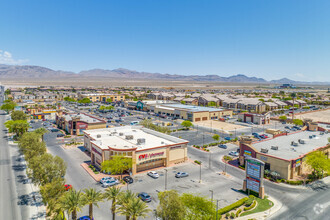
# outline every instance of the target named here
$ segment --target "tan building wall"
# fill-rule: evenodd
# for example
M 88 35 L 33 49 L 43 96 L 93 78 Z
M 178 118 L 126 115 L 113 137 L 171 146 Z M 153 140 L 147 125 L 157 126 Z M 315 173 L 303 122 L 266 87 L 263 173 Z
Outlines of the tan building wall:
M 286 179 L 290 179 L 291 173 L 291 162 L 289 161 L 284 161 L 286 160 L 276 158 L 263 154 L 257 152 L 256 154 L 256 158 L 259 159 L 264 162 L 270 164 L 270 169 L 271 171 L 275 171 L 279 173 L 281 177 L 282 178 Z
M 88 126 L 86 130 L 91 130 L 95 129 L 106 128 L 106 123 L 100 123 L 96 124 L 88 124 Z

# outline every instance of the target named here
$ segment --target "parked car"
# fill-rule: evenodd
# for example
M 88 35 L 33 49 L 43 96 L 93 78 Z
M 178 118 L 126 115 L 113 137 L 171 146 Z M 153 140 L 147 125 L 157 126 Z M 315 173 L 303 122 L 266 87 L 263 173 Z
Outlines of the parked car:
M 56 135 L 58 136 L 56 137 L 64 137 L 65 135 L 61 133 Z
M 72 189 L 72 185 L 68 184 L 65 184 L 64 186 L 66 191 L 70 191 L 68 190 Z
M 187 177 L 190 175 L 188 173 L 184 172 L 180 172 L 176 173 L 175 177 L 178 178 Z
M 139 192 L 138 196 L 142 201 L 147 202 L 151 202 L 152 199 L 151 199 L 150 195 L 144 192 L 140 193 Z
M 116 178 L 115 180 L 108 180 L 104 182 L 103 181 L 102 187 L 106 188 L 107 187 L 113 186 L 119 184 L 119 182 Z
M 231 151 L 230 150 L 229 155 L 237 157 L 239 156 L 239 153 L 235 151 Z
M 89 216 L 83 216 L 77 219 L 78 220 L 94 220 L 94 218 L 91 219 Z
M 227 149 L 227 145 L 223 144 L 218 145 L 219 148 Z
M 265 139 L 269 137 L 265 134 L 263 134 L 259 136 L 260 138 Z
M 127 183 L 129 184 L 133 183 L 133 178 L 129 176 L 125 176 L 124 178 L 123 176 L 123 180 Z
M 52 127 L 51 132 L 58 132 L 59 130 L 60 129 L 53 128 Z
M 232 140 L 231 139 L 231 137 L 225 137 L 224 139 L 228 141 Z
M 115 180 L 115 178 L 111 177 L 105 177 L 101 179 L 100 182 L 102 184 L 107 181 L 111 180 Z
M 159 174 L 157 172 L 153 171 L 150 171 L 146 174 L 149 175 L 151 177 L 156 179 L 159 178 Z

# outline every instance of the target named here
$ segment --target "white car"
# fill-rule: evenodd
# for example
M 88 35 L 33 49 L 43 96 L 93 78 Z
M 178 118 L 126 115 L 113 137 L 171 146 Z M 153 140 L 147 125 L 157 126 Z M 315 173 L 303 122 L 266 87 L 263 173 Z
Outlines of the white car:
M 146 174 L 153 178 L 157 179 L 159 176 L 160 175 L 156 172 L 154 171 L 150 171 Z
M 104 188 L 112 186 L 119 184 L 119 182 L 116 178 L 115 180 L 108 180 L 104 182 L 103 183 L 102 185 Z
M 115 178 L 111 177 L 105 177 L 101 179 L 100 182 L 102 184 L 107 181 L 111 180 L 115 180 Z
M 229 155 L 237 157 L 239 156 L 239 153 L 235 151 L 231 151 L 230 150 Z

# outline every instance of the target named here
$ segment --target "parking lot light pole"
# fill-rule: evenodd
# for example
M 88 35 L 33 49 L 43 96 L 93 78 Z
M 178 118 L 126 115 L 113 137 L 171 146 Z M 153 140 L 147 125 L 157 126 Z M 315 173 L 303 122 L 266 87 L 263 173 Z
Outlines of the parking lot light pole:
M 211 193 L 211 201 L 213 204 L 213 190 L 209 190 Z
M 167 174 L 168 170 L 166 169 L 164 170 L 166 171 L 165 178 L 165 191 L 167 191 Z
M 218 220 L 218 204 L 219 200 L 216 200 L 216 220 Z
M 200 179 L 199 181 L 201 184 L 202 180 L 202 169 L 201 165 L 202 167 L 202 162 L 200 161 L 199 160 L 200 164 Z

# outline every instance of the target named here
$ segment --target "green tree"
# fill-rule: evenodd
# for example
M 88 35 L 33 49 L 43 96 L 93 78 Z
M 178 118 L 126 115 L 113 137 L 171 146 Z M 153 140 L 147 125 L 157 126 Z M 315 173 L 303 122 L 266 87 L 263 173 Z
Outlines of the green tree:
M 320 151 L 314 151 L 306 156 L 306 164 L 309 166 L 313 169 L 315 174 L 323 173 L 322 174 L 322 179 L 324 175 L 324 172 L 330 172 L 330 160 L 324 152 Z
M 101 168 L 102 170 L 107 172 L 111 172 L 111 174 L 122 174 L 124 171 L 129 170 L 132 168 L 132 159 L 117 155 L 113 156 L 112 156 L 110 160 L 105 161 L 101 164 Z
M 144 218 L 148 217 L 148 213 L 151 212 L 151 209 L 149 209 L 145 202 L 144 203 L 141 199 L 134 197 L 128 202 L 126 206 L 123 206 L 122 213 L 131 217 L 132 220 L 137 220 L 139 216 Z
M 192 127 L 193 126 L 192 122 L 187 120 L 184 121 L 180 124 L 188 130 L 191 126 Z
M 64 216 L 63 210 L 61 210 L 58 206 L 58 202 L 65 192 L 64 182 L 64 178 L 54 179 L 53 181 L 42 186 L 40 186 L 40 194 L 41 192 L 43 203 L 48 206 L 47 207 L 48 212 L 47 213 L 48 216 L 52 216 L 56 215 L 61 220 L 60 216 Z
M 1 106 L 1 110 L 3 110 L 7 112 L 8 113 L 13 110 L 14 110 L 14 109 L 16 105 L 16 103 L 10 100 L 6 100 L 4 104 Z
M 17 138 L 21 137 L 28 129 L 30 127 L 28 122 L 24 120 L 19 120 L 13 121 L 15 120 L 10 120 L 6 122 L 5 121 L 5 125 L 8 129 L 10 133 L 15 133 Z
M 44 134 L 48 133 L 49 131 L 46 129 L 42 127 L 38 128 L 35 130 L 33 132 L 39 135 L 39 137 L 40 135 L 43 142 L 44 138 Z
M 82 98 L 84 99 L 80 99 L 78 102 L 78 103 L 85 104 L 91 103 L 91 100 L 88 98 Z
M 186 102 L 182 100 L 182 101 L 179 102 L 182 104 L 186 104 Z
M 216 102 L 212 101 L 210 101 L 209 103 L 208 101 L 208 106 L 216 106 L 217 105 Z
M 26 114 L 22 111 L 16 110 L 18 111 L 12 111 L 11 115 L 11 119 L 15 121 L 20 120 L 27 120 L 27 118 Z
M 87 205 L 89 205 L 89 215 L 90 219 L 93 219 L 93 207 L 94 205 L 98 207 L 98 203 L 103 201 L 103 195 L 101 191 L 97 191 L 93 188 L 87 188 L 89 189 L 85 189 L 84 192 L 85 193 L 83 199 L 83 203 Z
M 106 99 L 107 104 L 108 103 L 111 103 L 113 101 L 111 100 L 113 99 L 110 98 Z
M 156 212 L 157 217 L 159 217 L 163 220 L 171 220 L 184 219 L 186 211 L 185 207 L 181 199 L 180 200 L 180 196 L 176 190 L 172 190 L 168 191 L 160 192 L 158 193 L 159 203 Z
M 115 220 L 117 210 L 117 206 L 116 208 L 120 195 L 121 197 L 121 192 L 119 187 L 115 186 L 114 186 L 107 188 L 104 194 L 104 198 L 108 200 L 108 201 L 110 200 L 112 201 L 111 208 L 112 216 L 112 220 Z
M 213 135 L 212 137 L 215 141 L 219 141 L 220 136 L 217 134 Z
M 28 176 L 31 178 L 32 182 L 38 185 L 44 185 L 51 182 L 64 176 L 66 172 L 66 164 L 63 160 L 63 159 L 57 156 L 54 157 L 50 154 L 46 153 L 39 156 L 36 156 L 31 159 L 28 163 Z
M 287 119 L 288 118 L 284 115 L 282 116 L 281 116 L 278 118 L 282 121 L 286 121 Z
M 69 213 L 71 213 L 72 217 L 72 220 L 76 220 L 77 218 L 77 212 L 81 211 L 81 207 L 82 208 L 84 203 L 83 202 L 84 195 L 83 194 L 81 191 L 77 191 L 73 189 L 74 190 L 68 190 L 70 191 L 64 193 L 59 202 L 59 206 L 61 207 Z
M 292 121 L 294 118 L 294 110 L 295 106 L 294 108 L 295 104 L 295 100 L 297 96 L 296 93 L 291 93 L 290 96 L 291 97 L 293 102 L 292 115 Z
M 124 192 L 121 192 L 118 199 L 118 203 L 119 207 L 118 210 L 120 215 L 124 215 L 126 216 L 126 220 L 130 220 L 130 217 L 131 213 L 129 212 L 130 206 L 130 204 L 129 204 L 133 199 L 137 197 L 137 195 L 131 191 L 129 190 L 128 190 Z
M 46 153 L 46 144 L 40 140 L 40 135 L 34 132 L 27 132 L 29 133 L 24 133 L 19 140 L 18 146 L 20 150 L 25 156 L 26 161 L 29 162 L 30 159 L 36 156 L 39 156 L 45 153 Z
M 195 195 L 186 193 L 182 194 L 181 199 L 187 210 L 185 219 L 190 220 L 200 219 L 201 220 L 207 220 L 212 219 L 215 213 L 215 207 L 214 203 L 209 200 L 209 199 Z
M 293 119 L 293 123 L 298 126 L 303 126 L 304 124 L 302 120 L 298 119 Z
M 11 93 L 10 89 L 6 89 L 8 90 L 5 90 L 4 94 L 7 95 L 11 94 Z
M 75 102 L 76 100 L 70 97 L 64 97 L 64 99 L 62 100 L 69 102 Z

